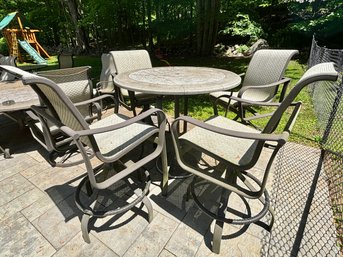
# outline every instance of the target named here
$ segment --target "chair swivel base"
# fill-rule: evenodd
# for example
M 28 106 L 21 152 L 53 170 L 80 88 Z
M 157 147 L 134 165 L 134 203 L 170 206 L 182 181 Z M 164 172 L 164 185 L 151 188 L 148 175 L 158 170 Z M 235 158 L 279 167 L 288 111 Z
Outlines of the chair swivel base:
M 274 221 L 274 213 L 270 205 L 270 198 L 266 189 L 262 196 L 258 200 L 264 205 L 261 211 L 253 216 L 245 217 L 241 219 L 231 219 L 225 218 L 225 213 L 228 206 L 228 196 L 229 190 L 222 188 L 222 192 L 221 197 L 218 213 L 214 213 L 204 206 L 204 205 L 199 199 L 195 192 L 195 182 L 199 177 L 195 176 L 189 186 L 187 193 L 191 195 L 194 201 L 201 210 L 207 215 L 212 218 L 216 220 L 216 224 L 214 229 L 212 251 L 219 254 L 220 250 L 220 245 L 222 236 L 223 224 L 224 223 L 234 224 L 239 225 L 248 225 L 252 223 L 257 223 L 267 230 L 267 231 L 271 231 Z M 271 220 L 269 225 L 268 225 L 259 221 L 268 213 L 268 210 L 271 214 Z M 261 184 L 259 180 L 247 172 L 245 175 L 251 179 L 260 186 Z M 251 183 L 248 183 L 247 187 L 251 187 Z M 187 194 L 187 199 L 190 197 Z M 246 183 L 245 181 L 242 182 Z
M 134 189 L 134 193 L 136 197 L 133 201 L 121 207 L 117 207 L 113 210 L 97 210 L 89 205 L 88 205 L 81 201 L 81 189 L 85 186 L 86 188 L 88 199 L 92 196 L 94 192 L 90 184 L 88 176 L 82 179 L 77 188 L 75 194 L 75 202 L 77 206 L 83 213 L 81 221 L 81 229 L 83 238 L 85 242 L 90 243 L 90 240 L 88 228 L 88 224 L 91 217 L 101 218 L 106 216 L 115 215 L 126 212 L 135 207 L 138 203 L 143 202 L 147 208 L 148 212 L 148 220 L 150 224 L 153 218 L 153 210 L 152 205 L 150 201 L 146 196 L 149 191 L 149 189 L 151 182 L 150 176 L 148 171 L 145 171 L 145 185 L 144 189 L 138 188 Z

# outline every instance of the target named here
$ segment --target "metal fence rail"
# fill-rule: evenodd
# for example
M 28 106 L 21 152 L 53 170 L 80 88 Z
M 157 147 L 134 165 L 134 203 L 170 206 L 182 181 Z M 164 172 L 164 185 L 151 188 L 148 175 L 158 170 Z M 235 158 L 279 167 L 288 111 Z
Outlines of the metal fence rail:
M 326 85 L 310 86 L 310 91 L 321 137 L 318 148 L 309 147 L 293 143 L 287 143 L 279 153 L 273 179 L 273 187 L 271 193 L 273 201 L 273 205 L 276 215 L 276 226 L 272 230 L 270 238 L 266 237 L 265 256 L 343 256 L 343 229 L 342 225 L 343 219 L 343 98 L 343 86 L 341 78 L 338 82 L 319 82 Z M 334 62 L 338 71 L 343 72 L 343 50 L 326 48 L 318 45 L 317 41 L 313 38 L 309 62 L 309 67 L 322 62 Z

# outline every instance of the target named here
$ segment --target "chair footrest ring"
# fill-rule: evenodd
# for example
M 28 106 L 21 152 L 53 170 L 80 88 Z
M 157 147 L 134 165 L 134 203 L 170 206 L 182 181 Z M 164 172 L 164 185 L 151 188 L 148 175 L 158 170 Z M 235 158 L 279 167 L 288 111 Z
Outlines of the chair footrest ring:
M 103 217 L 111 215 L 116 215 L 125 212 L 129 210 L 138 204 L 138 203 L 143 201 L 143 199 L 146 195 L 148 193 L 151 182 L 150 173 L 147 171 L 144 172 L 145 176 L 145 186 L 143 190 L 140 190 L 140 194 L 138 195 L 136 194 L 137 197 L 130 203 L 114 210 L 102 211 L 96 210 L 89 206 L 81 202 L 80 196 L 82 187 L 87 183 L 89 183 L 89 179 L 88 176 L 84 177 L 81 181 L 77 187 L 75 194 L 75 202 L 78 208 L 85 214 L 96 217 Z
M 230 219 L 223 217 L 219 216 L 211 211 L 202 204 L 195 193 L 194 186 L 195 182 L 198 177 L 195 176 L 193 180 L 190 185 L 190 192 L 192 195 L 193 199 L 200 209 L 211 218 L 227 223 L 240 225 L 244 225 L 253 223 L 258 221 L 266 215 L 269 210 L 270 204 L 270 199 L 267 190 L 265 190 L 263 194 L 264 196 L 264 202 L 259 199 L 263 206 L 262 210 L 257 214 L 251 217 L 244 218 L 240 219 Z M 252 179 L 256 184 L 261 185 L 260 181 L 256 178 L 250 174 L 249 175 L 248 177 Z

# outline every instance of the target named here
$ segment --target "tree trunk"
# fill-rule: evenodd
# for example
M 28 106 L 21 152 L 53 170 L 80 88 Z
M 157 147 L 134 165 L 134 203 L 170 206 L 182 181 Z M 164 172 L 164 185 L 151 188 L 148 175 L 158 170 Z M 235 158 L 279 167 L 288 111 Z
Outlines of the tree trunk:
M 151 24 L 152 22 L 151 18 L 152 14 L 152 4 L 151 0 L 147 0 L 147 10 L 148 26 L 148 32 L 149 48 L 152 52 L 154 48 L 153 39 Z
M 80 12 L 79 7 L 80 9 L 79 3 L 81 3 L 76 0 L 65 0 L 67 4 L 71 20 L 74 27 L 75 34 L 76 40 L 76 54 L 78 54 L 82 52 L 86 52 L 88 49 L 87 39 L 85 31 L 85 30 L 81 25 L 80 27 L 78 23 L 81 18 Z
M 197 7 L 196 5 L 197 13 L 197 53 L 202 56 L 207 56 L 211 54 L 216 41 L 218 29 L 218 20 L 220 5 L 220 0 L 197 0 Z

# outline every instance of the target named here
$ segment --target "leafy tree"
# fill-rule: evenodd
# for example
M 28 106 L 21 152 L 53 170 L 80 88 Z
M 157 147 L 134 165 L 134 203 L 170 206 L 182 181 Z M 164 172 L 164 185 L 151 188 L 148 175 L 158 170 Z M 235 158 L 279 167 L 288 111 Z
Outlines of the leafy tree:
M 256 23 L 258 22 L 251 21 L 248 14 L 242 14 L 240 13 L 236 15 L 237 19 L 229 23 L 229 26 L 225 28 L 221 31 L 221 33 L 226 34 L 230 34 L 234 36 L 236 35 L 244 37 L 249 37 L 250 44 L 258 39 L 263 35 L 263 31 L 260 24 Z
M 310 1 L 306 1 L 302 3 L 296 2 L 291 2 L 289 6 L 289 10 L 293 16 L 293 22 L 289 25 L 291 30 L 305 35 L 311 37 L 315 33 L 319 36 L 325 38 L 330 39 L 338 35 L 342 35 L 343 29 L 343 2 L 340 0 L 332 0 L 328 1 L 320 0 Z
M 335 42 L 338 47 L 342 44 L 343 38 L 342 9 L 342 0 L 306 0 L 301 3 L 295 0 L 143 0 L 58 0 L 0 0 L 1 7 L 0 12 L 1 18 L 13 11 L 18 10 L 44 32 L 39 34 L 39 41 L 48 46 L 60 46 L 80 52 L 90 51 L 99 53 L 120 48 L 133 48 L 142 47 L 171 53 L 196 53 L 200 55 L 210 55 L 215 44 L 225 36 L 228 44 L 238 36 L 242 38 L 241 43 L 245 44 L 262 36 L 266 38 L 272 47 L 292 47 L 309 46 L 309 41 L 313 33 L 329 41 Z

